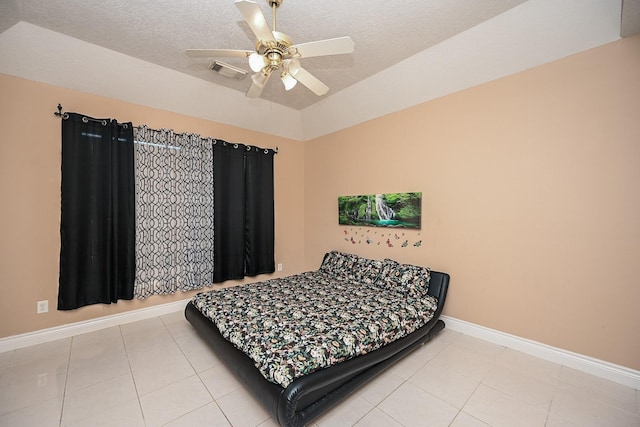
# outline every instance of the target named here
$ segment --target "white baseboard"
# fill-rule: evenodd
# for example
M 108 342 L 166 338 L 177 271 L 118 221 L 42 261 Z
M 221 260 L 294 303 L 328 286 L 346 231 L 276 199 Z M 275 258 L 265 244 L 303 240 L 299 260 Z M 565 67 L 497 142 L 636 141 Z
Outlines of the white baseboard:
M 449 329 L 475 337 L 547 360 L 640 390 L 640 371 L 635 370 L 526 339 L 457 319 L 447 316 L 441 316 Z M 19 335 L 11 336 L 0 339 L 0 353 L 69 337 L 159 316 L 184 310 L 189 299 L 173 302 L 112 315 Z
M 6 337 L 0 339 L 0 353 L 78 335 L 106 328 L 125 324 L 155 317 L 184 310 L 189 299 L 183 300 L 130 311 L 89 320 L 59 326 L 28 333 Z
M 509 348 L 520 351 L 539 358 L 556 363 L 633 388 L 640 390 L 640 371 L 636 370 L 572 352 L 488 328 L 447 316 L 440 316 L 445 322 L 447 328 Z

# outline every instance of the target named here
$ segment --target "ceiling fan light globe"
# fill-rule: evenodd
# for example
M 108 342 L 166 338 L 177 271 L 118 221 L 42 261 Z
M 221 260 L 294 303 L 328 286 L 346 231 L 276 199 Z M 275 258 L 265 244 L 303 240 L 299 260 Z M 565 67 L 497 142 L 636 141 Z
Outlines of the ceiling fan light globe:
M 297 83 L 297 80 L 291 76 L 288 72 L 283 72 L 281 75 L 281 79 L 284 85 L 286 91 L 287 90 L 288 91 L 295 87 Z
M 257 53 L 252 53 L 249 57 L 248 59 L 249 65 L 252 71 L 257 72 L 261 71 L 263 69 L 267 62 L 265 57 L 264 56 Z
M 290 73 L 294 78 L 300 67 L 300 61 L 294 58 L 295 59 L 288 60 L 288 63 L 286 64 L 286 68 L 289 74 Z

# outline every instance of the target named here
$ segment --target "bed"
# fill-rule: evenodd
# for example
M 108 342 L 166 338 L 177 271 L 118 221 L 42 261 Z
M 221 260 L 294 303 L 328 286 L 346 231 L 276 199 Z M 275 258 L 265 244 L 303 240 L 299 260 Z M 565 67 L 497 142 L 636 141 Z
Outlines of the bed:
M 383 371 L 429 340 L 445 326 L 439 317 L 444 306 L 449 280 L 448 274 L 390 260 L 374 260 L 336 251 L 326 253 L 318 270 L 241 286 L 198 293 L 186 306 L 184 315 L 217 355 L 281 426 L 302 426 L 308 424 Z

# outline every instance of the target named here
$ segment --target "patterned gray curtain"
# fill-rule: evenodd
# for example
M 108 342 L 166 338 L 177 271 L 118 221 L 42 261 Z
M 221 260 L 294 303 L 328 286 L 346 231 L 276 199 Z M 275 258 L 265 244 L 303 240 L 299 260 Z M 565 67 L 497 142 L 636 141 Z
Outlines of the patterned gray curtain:
M 214 258 L 213 166 L 213 138 L 202 138 L 196 134 L 178 134 L 168 130 L 155 130 L 140 125 L 136 133 L 135 156 L 136 168 L 136 275 L 134 295 L 141 299 L 156 294 L 167 294 L 201 288 L 213 284 Z

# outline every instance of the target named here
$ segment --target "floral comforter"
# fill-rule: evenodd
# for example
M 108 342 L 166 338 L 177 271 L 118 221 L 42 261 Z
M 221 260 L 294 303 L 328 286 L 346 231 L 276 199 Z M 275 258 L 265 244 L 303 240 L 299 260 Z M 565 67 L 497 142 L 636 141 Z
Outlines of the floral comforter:
M 319 270 L 242 286 L 220 289 L 197 294 L 192 301 L 203 314 L 214 322 L 224 337 L 250 357 L 266 379 L 285 388 L 296 378 L 377 349 L 393 341 L 408 335 L 423 326 L 433 317 L 438 302 L 431 296 L 406 292 L 402 289 L 371 283 L 358 282 L 344 277 L 337 278 Z

